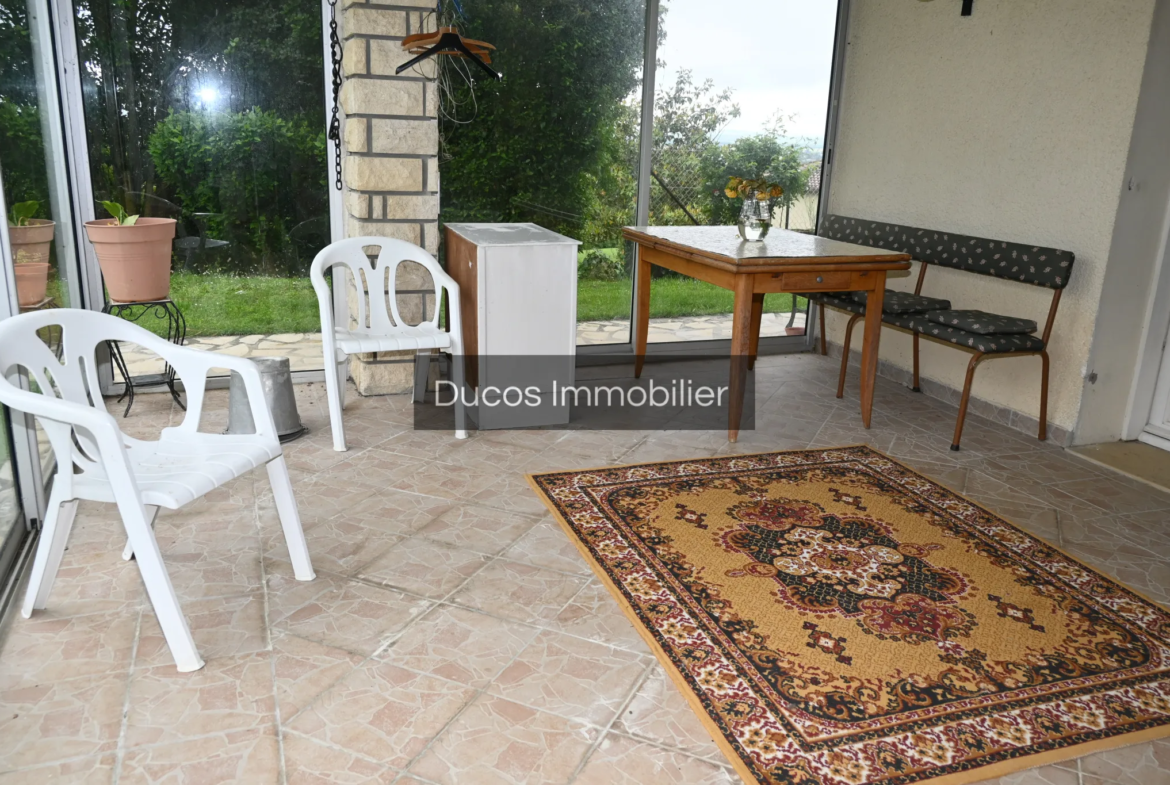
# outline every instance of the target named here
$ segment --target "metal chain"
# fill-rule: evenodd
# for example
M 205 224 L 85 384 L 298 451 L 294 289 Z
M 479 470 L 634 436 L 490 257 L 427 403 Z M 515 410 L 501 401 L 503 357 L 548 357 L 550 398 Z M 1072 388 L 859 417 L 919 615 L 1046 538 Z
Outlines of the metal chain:
M 339 107 L 339 93 L 342 83 L 342 47 L 339 37 L 336 16 L 337 0 L 327 0 L 330 7 L 329 39 L 332 70 L 332 102 L 331 117 L 328 132 L 328 139 L 334 143 L 335 159 L 334 163 L 335 175 L 335 188 L 342 191 L 341 126 Z

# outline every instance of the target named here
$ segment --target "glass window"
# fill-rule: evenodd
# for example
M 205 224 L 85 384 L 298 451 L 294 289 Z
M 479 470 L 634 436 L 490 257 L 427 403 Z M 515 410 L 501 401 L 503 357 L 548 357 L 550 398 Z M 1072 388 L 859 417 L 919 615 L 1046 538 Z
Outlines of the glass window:
M 651 225 L 736 225 L 741 201 L 728 198 L 723 191 L 731 176 L 779 183 L 785 194 L 774 202 L 773 227 L 812 233 L 816 228 L 821 162 L 831 77 L 837 8 L 836 2 L 798 2 L 794 0 L 742 0 L 732 13 L 713 13 L 705 0 L 662 0 L 663 13 L 656 79 L 650 213 Z M 651 289 L 649 342 L 730 339 L 733 292 L 655 267 Z M 769 294 L 765 300 L 761 336 L 803 335 L 808 302 L 787 294 Z M 755 30 L 784 31 L 783 46 L 764 52 L 745 38 L 745 23 Z
M 577 311 L 579 344 L 628 343 L 632 296 L 632 256 L 621 237 L 621 227 L 635 222 L 645 16 L 645 0 L 598 0 L 588 3 L 562 0 L 477 0 L 459 26 L 465 36 L 494 43 L 493 64 L 506 77 L 498 82 L 477 78 L 470 83 L 456 58 L 441 58 L 442 100 L 440 111 L 441 222 L 531 222 L 581 241 Z
M 119 0 L 74 0 L 96 215 L 107 217 L 102 201 L 118 202 L 128 213 L 176 219 L 170 294 L 185 318 L 187 345 L 243 355 L 278 352 L 290 356 L 294 370 L 320 369 L 319 313 L 307 272 L 314 255 L 330 241 L 320 0 L 177 0 L 163 4 L 124 3 Z M 133 376 L 151 374 L 153 358 L 126 357 Z

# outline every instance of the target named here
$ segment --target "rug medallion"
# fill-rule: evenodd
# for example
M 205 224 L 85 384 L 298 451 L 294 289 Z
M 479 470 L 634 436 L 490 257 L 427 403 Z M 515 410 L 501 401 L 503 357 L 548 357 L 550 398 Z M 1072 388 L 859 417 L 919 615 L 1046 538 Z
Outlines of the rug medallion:
M 668 670 L 745 781 L 762 785 L 957 785 L 1170 734 L 1170 613 L 944 487 L 865 446 L 707 459 L 533 475 L 529 479 Z

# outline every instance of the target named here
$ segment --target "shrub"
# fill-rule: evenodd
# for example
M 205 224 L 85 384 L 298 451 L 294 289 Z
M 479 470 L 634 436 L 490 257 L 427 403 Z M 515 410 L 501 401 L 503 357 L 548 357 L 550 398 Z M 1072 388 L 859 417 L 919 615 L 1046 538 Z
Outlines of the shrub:
M 583 253 L 579 259 L 578 268 L 578 279 L 583 280 L 610 281 L 622 280 L 628 277 L 629 273 L 623 257 L 618 249 L 594 249 Z
M 254 109 L 238 113 L 171 112 L 150 134 L 149 150 L 160 183 L 159 194 L 178 202 L 186 229 L 195 235 L 202 227 L 211 236 L 231 243 L 220 253 L 206 254 L 201 263 L 222 272 L 303 275 L 321 241 L 316 224 L 328 225 L 326 144 L 324 131 L 314 119 L 306 117 L 284 118 L 273 112 Z M 212 217 L 195 220 L 198 213 L 211 213 Z

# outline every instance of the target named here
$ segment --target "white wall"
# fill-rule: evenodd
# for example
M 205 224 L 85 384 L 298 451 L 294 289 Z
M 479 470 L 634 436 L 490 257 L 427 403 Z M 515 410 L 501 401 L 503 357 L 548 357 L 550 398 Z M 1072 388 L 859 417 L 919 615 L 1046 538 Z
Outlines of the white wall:
M 1049 421 L 1066 430 L 1075 426 L 1119 196 L 1121 192 L 1155 0 L 976 0 L 973 17 L 961 17 L 959 0 L 859 0 L 853 6 L 830 210 L 834 213 L 1072 250 L 1078 258 L 1053 331 Z M 924 294 L 951 298 L 954 306 L 1033 318 L 1043 324 L 1050 298 L 1049 290 L 935 268 L 928 273 Z M 1039 413 L 1039 359 L 1017 358 L 983 364 L 976 377 L 974 395 L 1035 417 Z M 969 355 L 923 341 L 922 375 L 961 388 Z M 910 362 L 910 337 L 887 329 L 882 338 L 882 357 L 908 369 Z M 844 320 L 831 313 L 830 339 L 838 340 Z M 913 277 L 892 281 L 892 288 L 912 290 Z

